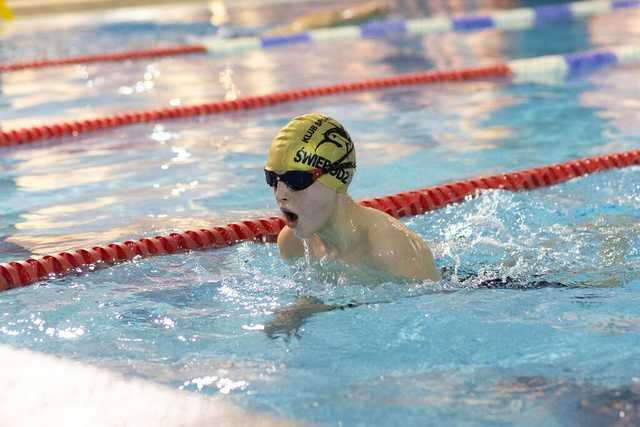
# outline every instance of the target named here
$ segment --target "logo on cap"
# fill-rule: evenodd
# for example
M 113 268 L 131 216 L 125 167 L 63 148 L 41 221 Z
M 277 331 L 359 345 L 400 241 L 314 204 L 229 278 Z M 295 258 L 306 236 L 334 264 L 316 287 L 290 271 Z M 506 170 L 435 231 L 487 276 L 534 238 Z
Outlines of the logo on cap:
M 333 127 L 324 132 L 322 140 L 318 144 L 315 148 L 316 152 L 322 145 L 326 143 L 330 143 L 334 144 L 337 148 L 344 148 L 344 146 L 350 147 L 349 146 L 351 143 L 350 137 L 344 129 L 340 127 Z

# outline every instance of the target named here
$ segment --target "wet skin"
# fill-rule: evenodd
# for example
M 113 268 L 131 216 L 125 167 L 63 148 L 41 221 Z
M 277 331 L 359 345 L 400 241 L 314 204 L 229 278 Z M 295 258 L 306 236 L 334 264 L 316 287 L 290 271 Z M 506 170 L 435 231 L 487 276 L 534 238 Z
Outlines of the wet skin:
M 303 239 L 307 239 L 310 255 L 316 258 L 328 258 L 353 266 L 364 266 L 387 273 L 401 279 L 439 281 L 441 276 L 434 263 L 432 253 L 425 242 L 398 220 L 383 212 L 356 204 L 346 193 L 339 193 L 326 187 L 317 181 L 308 188 L 300 191 L 293 191 L 284 183 L 278 182 L 274 190 L 274 196 L 287 221 L 287 225 L 281 232 L 278 238 L 278 245 L 283 258 L 288 259 L 305 256 Z

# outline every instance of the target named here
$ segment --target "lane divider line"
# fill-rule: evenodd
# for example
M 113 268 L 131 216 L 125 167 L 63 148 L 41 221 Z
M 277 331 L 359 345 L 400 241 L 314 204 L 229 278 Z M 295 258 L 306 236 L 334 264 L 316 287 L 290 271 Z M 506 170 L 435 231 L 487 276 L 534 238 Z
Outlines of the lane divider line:
M 184 45 L 182 46 L 170 47 L 129 51 L 102 54 L 86 55 L 52 59 L 44 59 L 11 63 L 0 64 L 0 73 L 4 73 L 32 69 L 37 69 L 58 66 L 88 64 L 92 63 L 113 62 L 142 59 L 191 54 L 204 54 L 208 52 L 207 48 L 202 45 Z
M 345 40 L 415 36 L 447 32 L 467 32 L 493 29 L 510 31 L 515 30 L 525 30 L 540 26 L 586 18 L 620 9 L 640 8 L 640 0 L 590 0 L 567 3 L 552 4 L 528 8 L 519 8 L 496 11 L 482 15 L 464 15 L 449 17 L 440 16 L 410 20 L 390 19 L 370 22 L 359 25 L 347 26 L 314 30 L 283 36 L 248 37 L 233 39 L 222 39 L 218 37 L 207 37 L 200 40 L 211 54 L 228 55 L 255 49 L 262 49 L 300 43 L 318 43 Z
M 470 68 L 456 71 L 429 71 L 355 82 L 285 91 L 266 95 L 243 97 L 234 100 L 214 102 L 187 106 L 170 107 L 136 112 L 122 113 L 105 117 L 73 121 L 13 130 L 0 131 L 0 147 L 14 146 L 62 137 L 75 136 L 101 130 L 142 123 L 207 115 L 221 114 L 235 111 L 255 109 L 322 96 L 402 86 L 483 79 L 509 76 L 509 71 L 505 65 Z
M 233 100 L 164 108 L 124 113 L 98 118 L 72 121 L 12 130 L 0 131 L 0 147 L 11 147 L 64 137 L 73 137 L 91 132 L 137 124 L 207 115 L 221 114 L 235 111 L 255 109 L 317 97 L 372 90 L 378 90 L 396 87 L 512 77 L 515 83 L 538 82 L 559 82 L 566 78 L 588 73 L 607 66 L 630 64 L 640 61 L 640 45 L 628 45 L 580 52 L 562 55 L 554 55 L 509 61 L 508 63 L 455 70 L 437 71 L 433 70 L 354 82 L 290 90 L 266 95 L 243 97 Z
M 246 37 L 233 39 L 227 39 L 216 36 L 202 38 L 196 44 L 164 48 L 139 50 L 51 59 L 46 59 L 0 64 L 0 72 L 4 73 L 22 70 L 67 65 L 155 58 L 196 53 L 218 55 L 236 54 L 255 49 L 267 49 L 302 43 L 321 43 L 345 40 L 415 36 L 446 32 L 465 32 L 495 29 L 508 31 L 529 29 L 539 26 L 577 19 L 582 19 L 620 9 L 640 8 L 640 0 L 590 0 L 570 3 L 545 5 L 531 8 L 520 8 L 496 11 L 485 15 L 469 15 L 449 17 L 434 17 L 409 20 L 391 19 L 350 26 L 320 29 L 283 36 Z
M 286 222 L 281 218 L 272 217 L 261 219 L 243 221 L 221 227 L 172 233 L 168 235 L 123 242 L 64 252 L 39 258 L 0 264 L 0 291 L 25 286 L 55 276 L 66 275 L 88 265 L 110 265 L 140 257 L 147 257 L 177 253 L 188 251 L 222 247 L 245 241 L 274 241 Z M 403 193 L 359 201 L 362 205 L 378 209 L 398 218 L 422 214 L 452 204 L 461 202 L 482 190 L 499 189 L 513 191 L 531 190 L 558 184 L 580 176 L 612 169 L 640 165 L 640 150 L 633 150 L 577 160 L 497 175 L 467 179 Z

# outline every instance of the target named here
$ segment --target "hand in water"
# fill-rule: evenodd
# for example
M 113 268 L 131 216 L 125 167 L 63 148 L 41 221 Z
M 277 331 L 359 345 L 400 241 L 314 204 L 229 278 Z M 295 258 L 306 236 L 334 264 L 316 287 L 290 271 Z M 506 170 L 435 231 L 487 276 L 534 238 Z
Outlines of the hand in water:
M 268 337 L 274 339 L 279 337 L 283 337 L 288 340 L 292 336 L 299 337 L 298 332 L 307 319 L 315 314 L 333 310 L 340 307 L 323 304 L 325 303 L 314 297 L 300 297 L 293 303 L 275 312 L 273 320 L 266 324 L 264 330 Z

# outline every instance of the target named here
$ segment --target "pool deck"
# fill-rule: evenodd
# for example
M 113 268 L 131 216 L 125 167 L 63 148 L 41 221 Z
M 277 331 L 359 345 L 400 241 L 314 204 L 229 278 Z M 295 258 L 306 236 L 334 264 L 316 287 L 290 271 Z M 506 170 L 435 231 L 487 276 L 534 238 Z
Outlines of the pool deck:
M 95 367 L 28 350 L 19 350 L 6 346 L 0 346 L 0 388 L 3 392 L 3 397 L 0 401 L 0 419 L 3 427 L 22 426 L 67 426 L 71 425 L 99 427 L 126 426 L 185 427 L 208 426 L 253 426 L 257 427 L 298 426 L 302 424 L 275 418 L 270 415 L 246 411 L 219 397 L 208 397 L 190 392 L 179 391 L 139 379 L 126 378 L 119 374 Z

